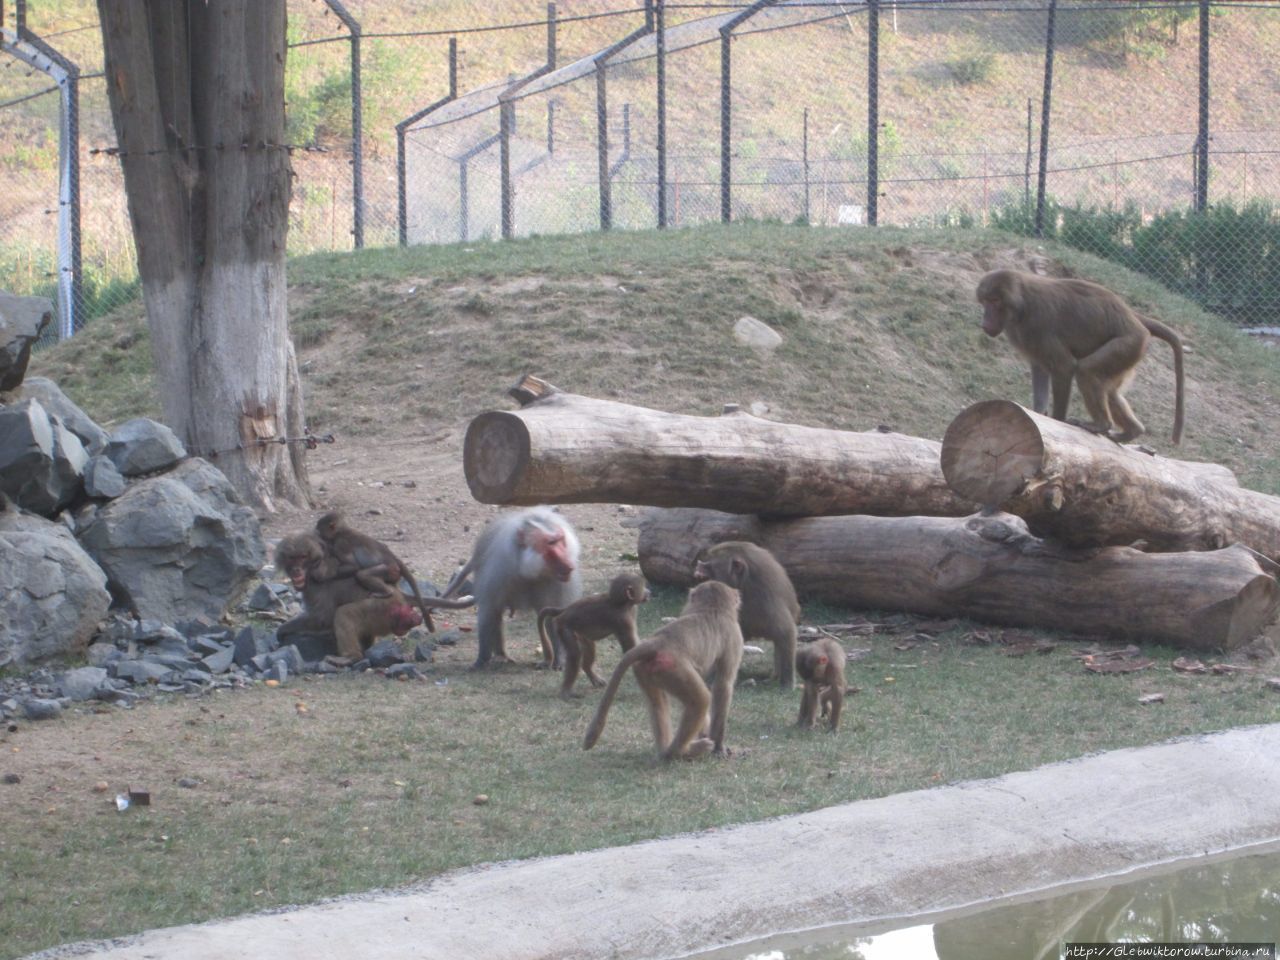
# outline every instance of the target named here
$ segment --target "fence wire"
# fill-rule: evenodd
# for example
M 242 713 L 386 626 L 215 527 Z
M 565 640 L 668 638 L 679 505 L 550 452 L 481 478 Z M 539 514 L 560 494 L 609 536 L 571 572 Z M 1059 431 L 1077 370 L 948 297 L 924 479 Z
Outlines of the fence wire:
M 1275 324 L 1280 303 L 1280 165 L 1279 2 L 1168 0 L 768 0 L 716 3 L 586 0 L 510 0 L 501 13 L 478 4 L 447 25 L 427 20 L 414 30 L 369 0 L 290 0 L 286 103 L 290 143 L 312 148 L 295 152 L 289 240 L 291 253 L 398 244 L 430 244 L 606 229 L 640 229 L 751 219 L 828 226 L 991 226 L 1061 240 L 1143 271 L 1241 323 Z M 75 313 L 64 334 L 137 298 L 136 266 L 105 93 L 94 5 L 61 4 L 61 22 L 27 22 L 29 36 L 77 68 L 77 143 L 66 143 L 65 86 L 21 41 L 9 16 L 0 64 L 0 288 L 49 296 Z M 68 252 L 67 208 L 78 217 L 78 254 Z M 76 190 L 67 194 L 68 153 L 78 159 Z

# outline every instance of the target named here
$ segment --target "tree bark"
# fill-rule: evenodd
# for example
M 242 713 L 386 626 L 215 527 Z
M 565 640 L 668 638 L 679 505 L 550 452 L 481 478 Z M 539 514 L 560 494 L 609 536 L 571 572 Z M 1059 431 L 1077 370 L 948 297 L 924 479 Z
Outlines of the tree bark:
M 285 0 L 219 0 L 215 3 L 150 3 L 145 0 L 98 0 L 108 87 L 135 240 L 164 417 L 192 453 L 213 459 L 248 503 L 272 511 L 278 502 L 309 503 L 307 473 L 300 449 L 281 442 L 303 419 L 296 366 L 287 334 L 285 251 L 291 171 L 284 133 Z
M 1239 545 L 1209 552 L 1149 554 L 1125 547 L 1078 551 L 1032 538 L 1022 520 L 1007 513 L 966 518 L 849 516 L 769 521 L 696 510 L 650 510 L 643 519 L 638 548 L 642 572 L 654 582 L 688 585 L 697 553 L 724 539 L 748 539 L 769 549 L 784 566 L 801 595 L 852 608 L 898 610 L 933 617 L 966 617 L 999 624 L 1055 629 L 1083 635 L 1168 643 L 1175 646 L 1203 651 L 1232 649 L 1259 633 L 1280 608 L 1277 565 Z
M 957 495 L 1024 517 L 1033 534 L 1075 546 L 1123 545 L 1144 542 L 1146 549 L 1165 551 L 1210 550 L 1238 542 L 1274 560 L 1280 559 L 1280 498 L 1239 487 L 1230 471 L 1215 464 L 1191 463 L 1149 455 L 1078 427 L 1038 415 L 1012 402 L 997 400 L 974 404 L 954 419 L 944 437 L 941 460 L 943 473 Z
M 524 406 L 516 411 L 482 413 L 471 422 L 464 443 L 464 471 L 473 496 L 482 503 L 518 505 L 595 502 L 708 507 L 777 516 L 799 516 L 853 513 L 963 515 L 974 509 L 947 487 L 939 465 L 940 443 L 894 433 L 836 431 L 771 422 L 737 411 L 718 417 L 685 416 L 561 392 L 537 378 L 527 378 L 510 391 Z

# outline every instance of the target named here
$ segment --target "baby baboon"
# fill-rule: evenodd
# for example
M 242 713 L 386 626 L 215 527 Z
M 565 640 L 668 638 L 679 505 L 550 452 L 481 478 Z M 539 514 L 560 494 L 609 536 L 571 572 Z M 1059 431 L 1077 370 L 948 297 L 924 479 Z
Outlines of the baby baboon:
M 355 530 L 344 523 L 340 513 L 331 510 L 316 522 L 316 532 L 337 563 L 333 576 L 353 576 L 359 584 L 376 596 L 389 597 L 402 579 L 407 580 L 422 613 L 424 623 L 429 631 L 434 632 L 434 625 L 428 606 L 423 599 L 415 577 L 406 564 L 397 557 L 391 549 L 379 540 Z M 323 568 L 320 572 L 322 577 L 329 571 Z M 433 605 L 448 607 L 448 602 Z
M 794 663 L 800 610 L 794 588 L 785 570 L 769 551 L 752 543 L 741 541 L 727 541 L 708 548 L 697 563 L 694 573 L 694 580 L 716 580 L 738 589 L 741 594 L 740 626 L 746 640 L 758 638 L 774 643 L 775 671 L 782 689 L 794 688 Z
M 638 604 L 648 601 L 650 593 L 642 576 L 636 574 L 620 574 L 612 580 L 608 591 L 579 599 L 565 608 L 545 607 L 539 611 L 537 624 L 545 663 L 555 667 L 563 666 L 564 673 L 559 695 L 566 700 L 570 697 L 580 669 L 584 672 L 593 686 L 602 687 L 605 682 L 594 670 L 595 642 L 613 634 L 619 640 L 623 654 L 633 648 L 638 640 L 636 621 Z M 546 629 L 549 625 L 551 636 L 550 641 Z
M 1032 409 L 1041 414 L 1048 412 L 1049 391 L 1052 386 L 1053 418 L 1066 421 L 1073 378 L 1077 383 L 1094 431 L 1127 443 L 1145 431 L 1123 395 L 1153 335 L 1168 342 L 1173 351 L 1176 388 L 1172 443 L 1180 443 L 1184 421 L 1183 345 L 1177 333 L 1157 320 L 1136 313 L 1118 295 L 1099 285 L 1084 280 L 1050 278 L 1008 270 L 988 272 L 978 284 L 977 299 L 983 307 L 982 331 L 994 338 L 1003 333 L 1030 364 L 1033 390 Z
M 658 629 L 654 634 L 624 654 L 608 682 L 594 718 L 584 737 L 584 749 L 590 750 L 603 731 L 607 715 L 624 674 L 634 665 L 636 679 L 648 700 L 652 731 L 659 755 L 664 759 L 699 757 L 712 751 L 721 756 L 728 752 L 724 744 L 727 716 L 743 649 L 742 633 L 738 625 L 739 592 L 721 583 L 711 582 L 693 587 L 680 617 Z M 676 735 L 672 737 L 668 712 L 668 696 L 678 698 L 683 708 Z M 704 680 L 712 677 L 710 690 Z
M 846 657 L 843 647 L 834 639 L 826 637 L 801 645 L 796 654 L 796 668 L 804 684 L 798 722 L 800 728 L 809 729 L 816 724 L 819 702 L 822 706 L 822 717 L 829 716 L 829 731 L 837 732 L 845 691 L 845 679 L 844 672 Z

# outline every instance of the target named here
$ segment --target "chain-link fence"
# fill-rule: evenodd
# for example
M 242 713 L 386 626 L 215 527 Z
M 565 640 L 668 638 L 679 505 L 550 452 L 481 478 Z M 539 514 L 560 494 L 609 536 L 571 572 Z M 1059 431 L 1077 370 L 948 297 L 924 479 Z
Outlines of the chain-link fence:
M 286 95 L 294 174 L 289 249 L 296 252 L 754 219 L 826 225 L 993 226 L 1064 241 L 1134 267 L 1244 323 L 1275 323 L 1280 299 L 1280 130 L 1280 2 L 1188 0 L 777 0 L 702 2 L 563 0 L 560 10 L 539 0 L 510 0 L 499 9 L 454 8 L 452 24 L 411 23 L 369 0 L 291 0 Z M 84 0 L 83 23 L 5 23 L 0 73 L 0 287 L 57 297 L 64 334 L 137 293 L 132 250 L 103 84 L 93 5 Z

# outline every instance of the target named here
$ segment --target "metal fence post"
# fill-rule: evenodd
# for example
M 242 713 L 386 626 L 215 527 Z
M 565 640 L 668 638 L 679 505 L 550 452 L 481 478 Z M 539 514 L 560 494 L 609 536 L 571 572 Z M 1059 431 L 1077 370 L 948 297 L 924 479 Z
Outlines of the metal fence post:
M 396 124 L 397 150 L 397 180 L 398 198 L 397 203 L 398 241 L 400 246 L 408 246 L 406 137 L 410 126 L 456 98 L 457 94 L 457 37 L 449 39 L 448 56 L 449 84 L 446 96 Z
M 878 217 L 879 172 L 878 167 L 878 65 L 879 43 L 879 0 L 868 0 L 868 121 L 867 144 L 867 200 L 866 223 L 871 226 L 877 225 Z
M 804 189 L 804 219 L 806 225 L 812 225 L 810 207 L 810 174 L 809 151 L 809 108 L 805 107 L 803 111 L 802 138 L 802 154 Z
M 1050 122 L 1053 68 L 1055 48 L 1055 27 L 1057 0 L 1050 0 L 1047 14 L 1045 67 L 1042 101 L 1041 135 L 1034 233 L 1036 237 L 1043 238 Z
M 732 221 L 731 175 L 731 148 L 732 144 L 731 117 L 731 43 L 733 30 L 765 8 L 776 4 L 780 0 L 757 0 L 719 28 L 721 47 L 721 94 L 720 98 L 721 146 L 721 174 L 720 179 L 721 219 L 724 224 Z
M 510 140 L 515 130 L 515 94 L 528 84 L 556 68 L 557 20 L 556 4 L 550 1 L 547 5 L 547 41 L 546 62 L 536 70 L 510 85 L 498 96 L 499 112 L 500 195 L 502 235 L 505 240 L 514 237 L 514 183 L 511 171 L 511 151 Z
M 1209 163 L 1210 52 L 1210 15 L 1209 0 L 1200 0 L 1199 19 L 1200 32 L 1198 73 L 1199 77 L 1198 132 L 1195 161 L 1195 189 L 1194 210 L 1202 215 L 1207 210 Z
M 5 50 L 53 79 L 60 89 L 59 186 L 57 258 L 58 263 L 56 283 L 58 306 L 59 338 L 66 339 L 83 327 L 83 267 L 81 247 L 81 206 L 79 140 L 79 67 L 26 27 L 26 3 L 19 0 L 16 9 L 16 44 L 5 44 Z
M 333 11 L 349 32 L 350 40 L 351 111 L 352 119 L 352 159 L 353 212 L 352 225 L 353 245 L 357 250 L 364 246 L 364 213 L 362 111 L 361 40 L 361 25 L 346 9 L 341 0 L 324 0 L 327 7 Z
M 596 87 L 597 135 L 597 158 L 600 230 L 608 231 L 612 225 L 611 185 L 608 160 L 609 144 L 607 109 L 607 92 L 606 65 L 602 59 L 598 59 L 595 65 Z
M 654 26 L 658 32 L 657 42 L 658 104 L 658 230 L 664 230 L 667 225 L 667 0 L 657 0 L 654 12 Z

